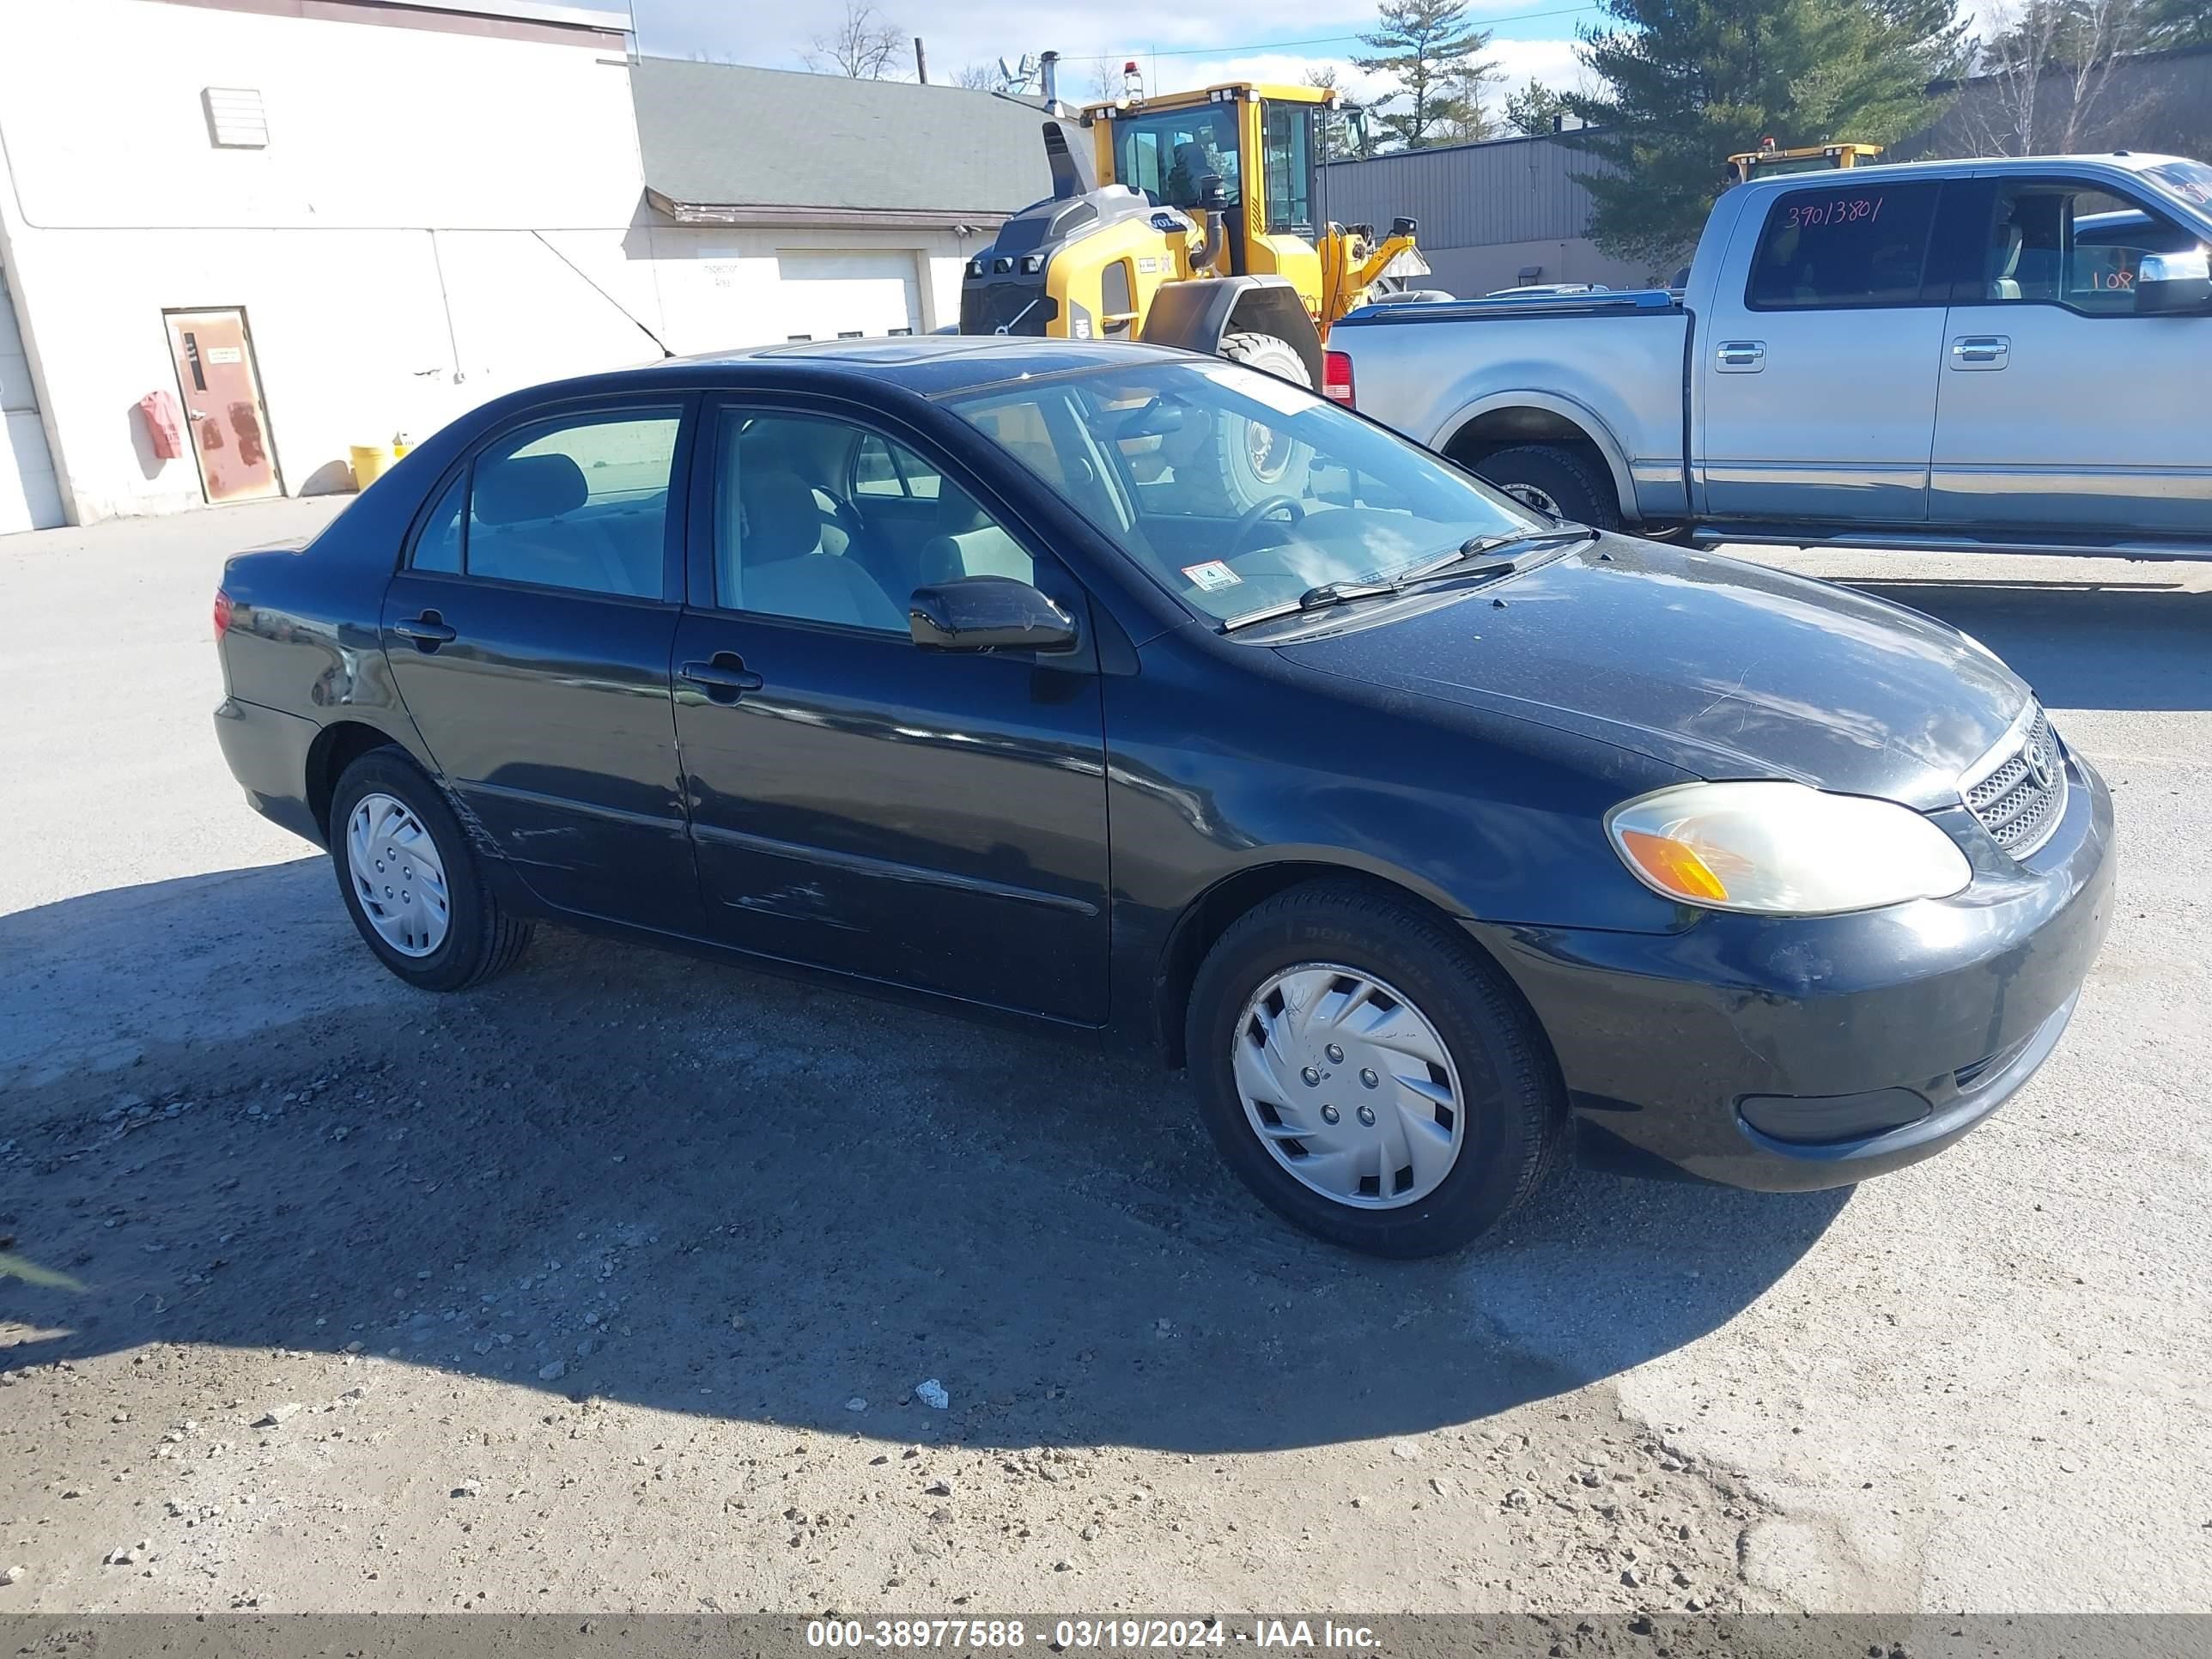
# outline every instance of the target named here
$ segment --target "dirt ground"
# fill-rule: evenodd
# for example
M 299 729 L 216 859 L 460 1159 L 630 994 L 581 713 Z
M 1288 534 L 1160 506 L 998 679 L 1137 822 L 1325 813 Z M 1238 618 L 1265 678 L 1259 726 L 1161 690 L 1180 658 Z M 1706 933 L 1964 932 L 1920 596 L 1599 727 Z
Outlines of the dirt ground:
M 327 506 L 289 503 L 0 540 L 0 615 L 74 619 L 13 634 L 0 665 L 0 1249 L 72 1284 L 0 1279 L 0 1610 L 1139 1610 L 2212 1609 L 2212 1358 L 2206 1312 L 2212 960 L 2212 569 L 2063 562 L 1793 557 L 1955 619 L 2020 665 L 2116 787 L 2124 863 L 2120 913 L 2071 1035 L 2040 1079 L 1954 1152 L 1856 1191 L 1777 1198 L 1570 1172 L 1500 1235 L 1460 1260 L 1399 1267 L 1345 1256 L 1284 1230 L 1218 1170 L 1179 1080 L 1150 1068 L 713 965 L 545 929 L 515 975 L 462 998 L 413 994 L 377 968 L 344 919 L 326 860 L 252 817 L 223 770 L 206 718 L 218 694 L 205 605 L 225 551 L 313 526 Z

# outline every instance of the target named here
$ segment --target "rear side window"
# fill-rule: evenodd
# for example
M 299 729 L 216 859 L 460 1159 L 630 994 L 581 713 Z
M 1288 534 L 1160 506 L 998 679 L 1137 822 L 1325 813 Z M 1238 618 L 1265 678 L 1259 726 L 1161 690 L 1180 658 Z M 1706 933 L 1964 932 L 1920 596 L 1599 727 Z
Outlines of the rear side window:
M 412 568 L 599 593 L 656 599 L 663 595 L 669 486 L 682 411 L 671 408 L 600 411 L 533 424 L 502 436 L 477 457 L 440 500 L 421 528 L 410 560 Z
M 1923 276 L 1941 184 L 1932 181 L 1860 186 L 1850 183 L 1847 171 L 1820 188 L 1789 192 L 1775 199 L 1761 232 L 1747 291 L 1747 305 L 1753 310 L 1845 308 L 1922 304 Z

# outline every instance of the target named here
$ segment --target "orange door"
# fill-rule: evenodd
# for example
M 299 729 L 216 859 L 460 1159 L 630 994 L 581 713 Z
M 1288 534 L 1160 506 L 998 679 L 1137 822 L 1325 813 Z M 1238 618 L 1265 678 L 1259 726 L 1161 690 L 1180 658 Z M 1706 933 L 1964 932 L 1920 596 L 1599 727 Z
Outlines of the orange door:
M 207 501 L 216 503 L 274 496 L 282 493 L 243 311 L 229 310 L 165 313 L 189 431 Z

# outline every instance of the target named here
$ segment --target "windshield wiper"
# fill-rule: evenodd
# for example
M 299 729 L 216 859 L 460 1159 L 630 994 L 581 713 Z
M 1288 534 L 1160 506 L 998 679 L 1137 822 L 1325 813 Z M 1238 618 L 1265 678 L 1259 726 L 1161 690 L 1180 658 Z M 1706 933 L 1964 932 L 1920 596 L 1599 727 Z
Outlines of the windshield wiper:
M 1516 568 L 1517 558 L 1489 557 L 1507 547 L 1520 552 L 1592 538 L 1598 533 L 1586 526 L 1574 526 L 1554 532 L 1470 538 L 1454 550 L 1401 572 L 1386 580 L 1356 583 L 1324 583 L 1308 589 L 1295 600 L 1268 606 L 1227 619 L 1219 627 L 1224 633 L 1263 621 L 1330 608 L 1345 603 L 1397 594 L 1419 581 L 1449 575 L 1453 578 L 1504 576 Z

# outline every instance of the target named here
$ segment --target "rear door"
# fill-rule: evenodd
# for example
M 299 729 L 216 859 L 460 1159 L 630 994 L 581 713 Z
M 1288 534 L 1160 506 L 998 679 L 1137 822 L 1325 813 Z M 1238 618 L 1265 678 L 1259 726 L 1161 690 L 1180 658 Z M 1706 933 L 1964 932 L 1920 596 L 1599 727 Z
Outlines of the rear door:
M 493 435 L 453 472 L 420 523 L 382 609 L 383 649 L 408 710 L 469 819 L 546 902 L 573 911 L 681 932 L 697 930 L 697 893 L 681 791 L 669 678 L 680 589 L 680 511 L 684 403 L 669 400 L 572 406 L 557 415 L 523 421 Z
M 1737 229 L 1723 270 L 1747 271 L 1741 283 L 1724 281 L 1698 337 L 1698 442 L 1707 517 L 1908 524 L 1923 521 L 1946 294 L 1931 294 L 1925 275 L 1942 181 L 1856 182 L 1849 171 L 1828 174 L 1820 185 L 1772 195 L 1764 214 L 1747 213 Z
M 2206 378 L 2212 370 L 2212 314 L 2140 314 L 2135 280 L 2147 256 L 2197 249 L 2203 240 L 2143 198 L 2082 180 L 2053 178 L 1985 179 L 1977 205 L 1978 268 L 1960 279 L 1949 310 L 1933 459 L 1931 517 L 1937 524 L 2068 532 L 2212 535 L 2212 447 L 2205 438 Z

